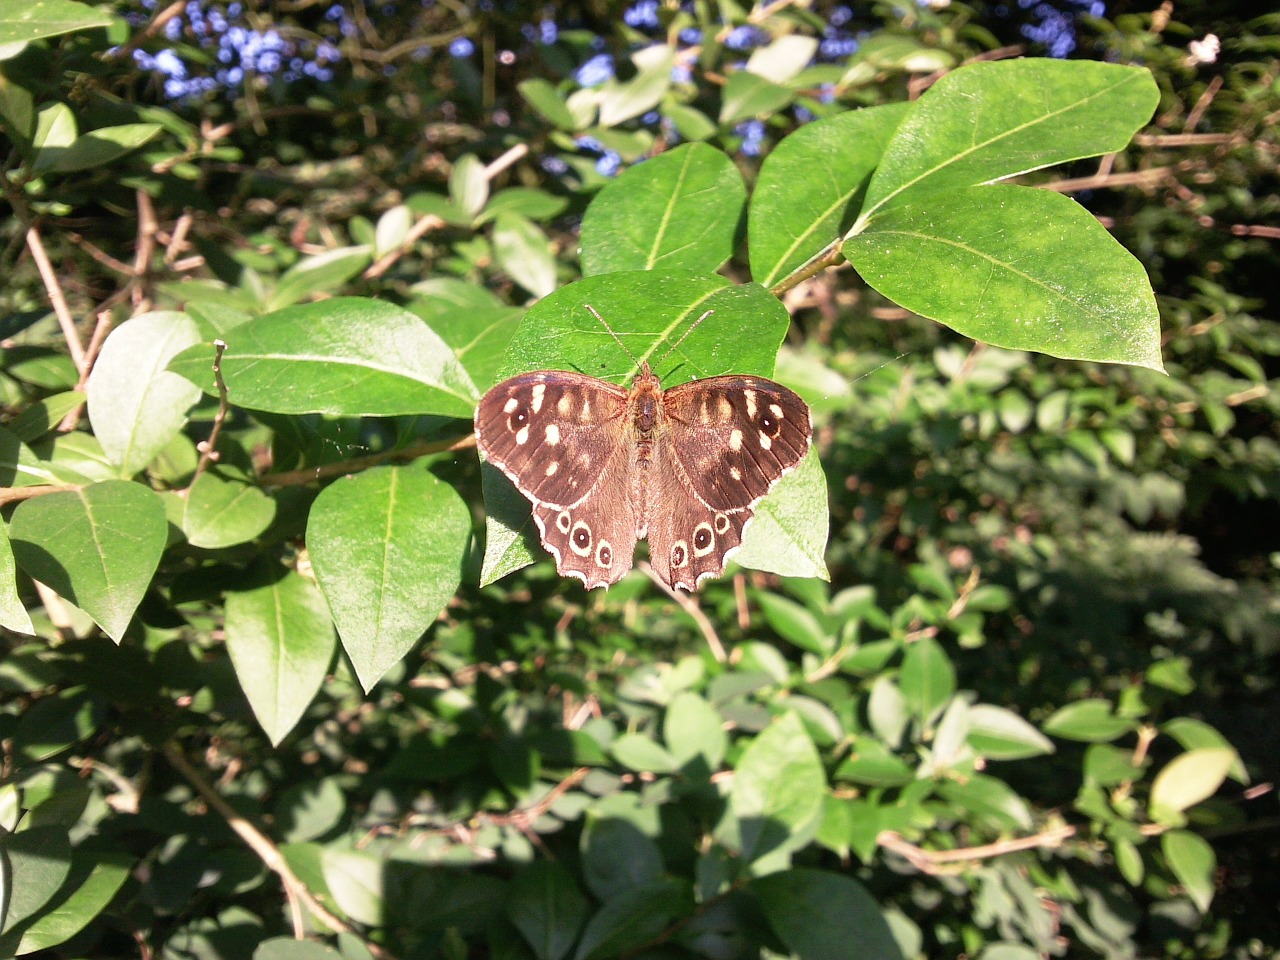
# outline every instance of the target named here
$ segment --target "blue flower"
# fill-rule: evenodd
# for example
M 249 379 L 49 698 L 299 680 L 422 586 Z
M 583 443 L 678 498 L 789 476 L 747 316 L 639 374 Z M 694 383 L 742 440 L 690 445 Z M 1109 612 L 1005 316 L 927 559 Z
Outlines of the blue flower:
M 657 0 L 640 0 L 625 11 L 623 18 L 626 24 L 636 29 L 657 29 L 660 25 L 657 13 L 658 9 Z
M 766 131 L 764 122 L 758 119 L 752 119 L 738 124 L 734 129 L 734 133 L 744 138 L 740 148 L 741 152 L 747 156 L 759 156 Z
M 734 28 L 727 37 L 724 45 L 730 50 L 748 50 L 761 45 L 769 38 L 760 28 L 750 25 L 743 25 Z
M 575 71 L 574 78 L 581 87 L 595 87 L 612 78 L 614 74 L 613 58 L 607 54 L 598 54 L 590 59 Z
M 608 151 L 596 162 L 596 171 L 607 177 L 613 177 L 618 171 L 621 165 L 621 160 L 620 155 L 612 151 Z
M 547 46 L 555 44 L 558 38 L 558 26 L 553 20 L 545 19 L 539 23 L 539 39 L 542 45 Z
M 693 27 L 687 27 L 680 30 L 679 37 L 680 42 L 689 45 L 695 45 L 700 43 L 702 38 L 702 32 L 699 28 Z
M 463 36 L 454 39 L 449 45 L 449 51 L 450 55 L 456 58 L 463 58 L 471 56 L 474 52 L 475 46 L 473 41 L 468 37 Z
M 567 163 L 559 157 L 555 156 L 545 156 L 540 160 L 540 164 L 545 171 L 553 175 L 562 175 L 567 172 L 569 168 Z

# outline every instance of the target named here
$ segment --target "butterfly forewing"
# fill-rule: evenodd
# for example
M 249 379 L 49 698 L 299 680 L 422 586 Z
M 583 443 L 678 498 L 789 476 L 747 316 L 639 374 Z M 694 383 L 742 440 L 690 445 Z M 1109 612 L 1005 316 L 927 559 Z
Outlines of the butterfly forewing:
M 754 506 L 784 474 L 794 468 L 807 453 L 812 432 L 809 408 L 797 394 L 771 380 L 744 376 L 722 376 L 682 384 L 665 392 L 663 398 L 672 455 L 678 476 L 697 499 L 713 511 L 732 511 Z
M 615 459 L 628 460 L 630 453 L 625 447 L 625 431 L 619 427 L 626 415 L 628 392 L 623 388 L 582 374 L 554 371 L 541 371 L 512 377 L 491 389 L 479 402 L 475 422 L 478 446 L 487 460 L 500 468 L 525 495 L 536 502 L 562 508 L 578 504 L 589 494 Z

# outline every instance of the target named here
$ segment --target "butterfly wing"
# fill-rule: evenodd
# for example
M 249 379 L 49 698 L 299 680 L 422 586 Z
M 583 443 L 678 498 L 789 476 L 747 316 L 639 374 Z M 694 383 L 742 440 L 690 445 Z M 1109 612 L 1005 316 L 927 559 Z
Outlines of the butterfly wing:
M 554 371 L 542 371 L 518 375 L 494 386 L 480 400 L 474 421 L 478 446 L 488 461 L 501 469 L 524 495 L 536 503 L 563 509 L 580 504 L 598 484 L 606 471 L 620 459 L 624 464 L 630 456 L 625 447 L 626 432 L 619 423 L 626 416 L 628 392 L 620 387 L 582 374 Z
M 755 506 L 781 477 L 794 468 L 807 454 L 813 432 L 810 412 L 804 401 L 794 392 L 768 379 L 745 376 L 721 376 L 684 383 L 663 394 L 664 418 L 672 461 L 677 476 L 702 504 L 714 512 L 733 512 Z
M 637 520 L 630 494 L 629 459 L 615 456 L 589 495 L 577 505 L 563 508 L 535 502 L 533 512 L 543 545 L 554 555 L 559 575 L 581 579 L 587 589 L 611 585 L 631 570 L 637 539 Z
M 702 579 L 720 576 L 731 553 L 740 546 L 745 529 L 753 514 L 751 506 L 732 511 L 715 510 L 695 497 L 679 476 L 669 442 L 656 447 L 653 468 L 656 488 L 652 514 L 649 521 L 648 536 L 651 565 L 662 580 L 674 589 L 696 590 Z

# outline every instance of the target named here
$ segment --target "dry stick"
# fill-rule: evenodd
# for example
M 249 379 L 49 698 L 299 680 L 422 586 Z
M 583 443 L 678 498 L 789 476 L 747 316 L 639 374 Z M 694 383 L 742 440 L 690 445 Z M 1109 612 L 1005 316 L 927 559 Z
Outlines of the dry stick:
M 877 836 L 876 844 L 902 856 L 924 873 L 935 875 L 957 872 L 959 868 L 954 865 L 969 861 L 987 859 L 1022 850 L 1059 847 L 1063 841 L 1077 834 L 1077 827 L 1068 825 L 1028 837 L 1006 840 L 975 847 L 936 851 L 923 849 L 907 841 L 894 831 L 882 831 Z
M 217 441 L 229 409 L 229 395 L 221 370 L 221 363 L 227 344 L 219 338 L 214 341 L 215 351 L 213 371 L 219 395 L 219 406 L 208 439 L 201 444 L 201 456 L 187 490 L 191 489 L 210 463 L 218 459 L 216 448 Z
M 300 901 L 316 919 L 335 932 L 353 932 L 352 928 L 330 912 L 321 904 L 292 870 L 276 845 L 264 834 L 226 802 L 187 760 L 178 744 L 171 742 L 164 746 L 164 752 L 171 765 L 188 781 L 208 804 L 251 849 L 269 869 L 279 877 L 292 907 L 294 900 Z M 375 944 L 366 942 L 366 946 L 378 956 L 387 957 Z
M 67 344 L 71 358 L 82 375 L 85 371 L 85 353 L 72 317 L 54 270 L 45 250 L 36 226 L 30 226 L 26 232 L 27 243 L 34 259 Z
M 474 433 L 453 440 L 439 441 L 423 441 L 398 450 L 391 450 L 363 457 L 311 468 L 263 475 L 257 481 L 265 487 L 278 487 L 302 485 L 323 479 L 350 474 L 386 463 L 414 459 L 434 453 L 465 449 L 475 445 Z
M 671 587 L 658 576 L 656 572 L 648 562 L 642 561 L 637 565 L 645 574 L 677 603 L 687 613 L 692 617 L 703 634 L 716 661 L 722 663 L 727 662 L 727 655 L 723 645 L 715 631 L 714 627 L 694 600 Z

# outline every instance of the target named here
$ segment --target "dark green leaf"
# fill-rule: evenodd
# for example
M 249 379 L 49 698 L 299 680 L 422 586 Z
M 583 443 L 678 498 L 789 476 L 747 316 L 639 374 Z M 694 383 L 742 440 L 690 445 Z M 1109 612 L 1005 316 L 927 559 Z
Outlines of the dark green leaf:
M 794 869 L 775 873 L 753 880 L 747 888 L 775 932 L 797 960 L 901 960 L 902 954 L 875 900 L 859 882 L 844 875 L 813 869 Z

